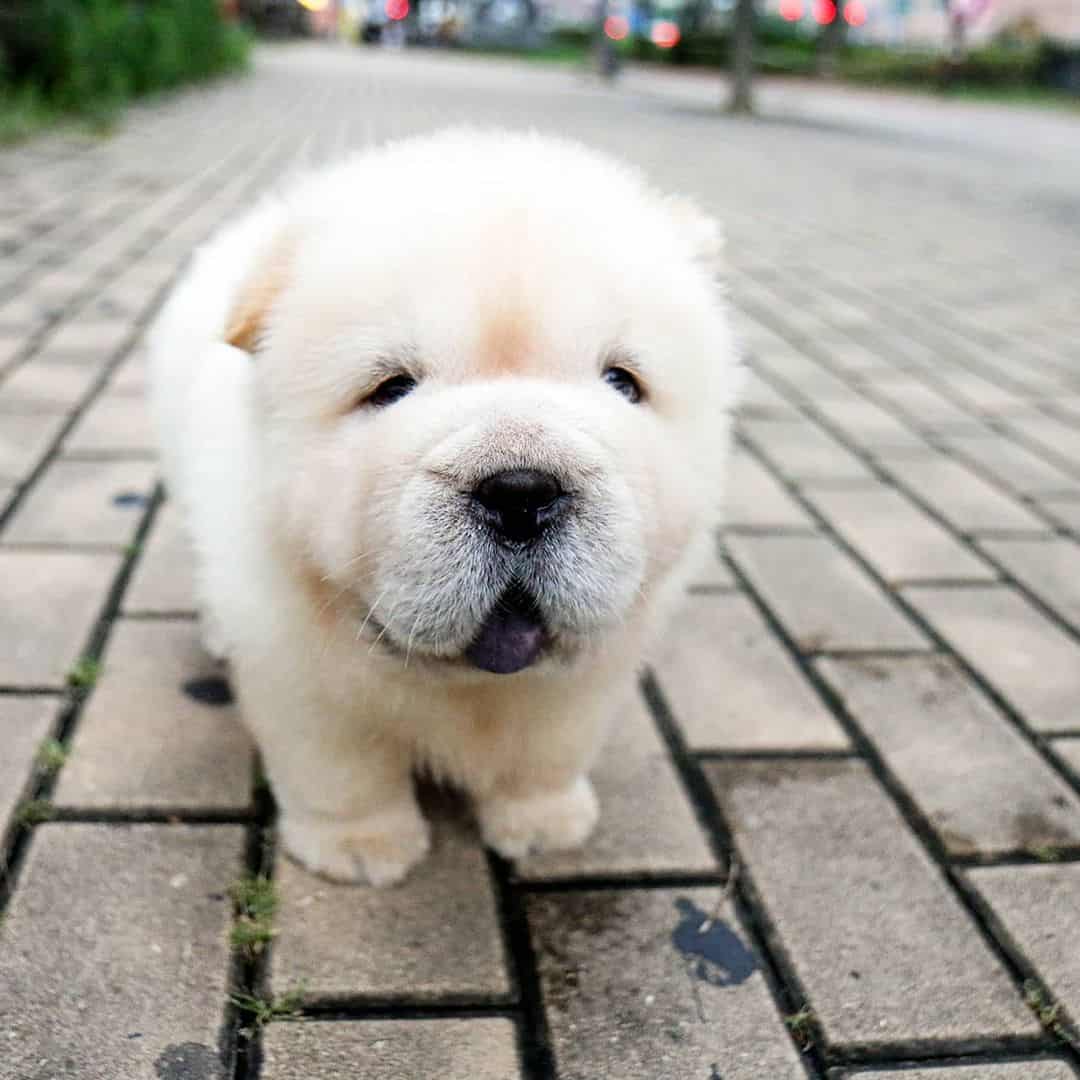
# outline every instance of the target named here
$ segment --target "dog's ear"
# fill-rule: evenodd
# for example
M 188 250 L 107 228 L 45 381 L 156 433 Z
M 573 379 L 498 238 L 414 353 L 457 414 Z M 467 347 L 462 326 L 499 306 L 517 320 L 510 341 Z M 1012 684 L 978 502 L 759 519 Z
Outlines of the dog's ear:
M 248 353 L 254 353 L 264 336 L 266 321 L 273 306 L 288 282 L 292 267 L 294 248 L 293 238 L 288 233 L 277 236 L 259 255 L 235 297 L 226 322 L 225 342 Z
M 716 261 L 720 256 L 725 245 L 720 223 L 704 211 L 693 200 L 683 196 L 675 196 L 664 199 L 666 211 L 689 247 L 691 253 L 696 260 L 706 263 Z

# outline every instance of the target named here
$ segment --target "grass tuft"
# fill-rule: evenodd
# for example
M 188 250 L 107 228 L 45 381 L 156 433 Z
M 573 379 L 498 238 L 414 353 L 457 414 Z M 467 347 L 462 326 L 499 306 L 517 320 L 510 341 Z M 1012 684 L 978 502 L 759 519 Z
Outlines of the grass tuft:
M 229 999 L 249 1020 L 252 1027 L 260 1028 L 276 1020 L 293 1020 L 299 1018 L 305 989 L 303 984 L 281 995 L 271 998 L 266 998 L 243 992 L 237 992 L 231 995 Z
M 82 657 L 69 672 L 67 678 L 68 685 L 76 689 L 91 689 L 99 679 L 102 669 L 101 661 L 91 657 Z
M 252 959 L 258 956 L 275 935 L 273 919 L 278 907 L 278 899 L 274 882 L 268 877 L 260 875 L 241 879 L 232 886 L 230 894 L 237 908 L 237 919 L 230 936 L 232 946 Z

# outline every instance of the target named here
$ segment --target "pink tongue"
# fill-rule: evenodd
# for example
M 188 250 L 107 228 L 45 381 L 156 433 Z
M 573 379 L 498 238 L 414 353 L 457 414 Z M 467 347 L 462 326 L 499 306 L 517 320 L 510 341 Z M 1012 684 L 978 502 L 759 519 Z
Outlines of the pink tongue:
M 466 656 L 476 667 L 497 674 L 511 674 L 530 666 L 537 659 L 544 645 L 545 633 L 543 624 L 535 617 L 499 603 L 493 610 L 466 651 Z

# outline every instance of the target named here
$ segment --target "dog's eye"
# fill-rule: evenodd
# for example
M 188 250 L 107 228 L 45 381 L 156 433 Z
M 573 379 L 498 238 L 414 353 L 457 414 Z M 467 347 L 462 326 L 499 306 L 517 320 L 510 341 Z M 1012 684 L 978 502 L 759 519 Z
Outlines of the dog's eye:
M 603 374 L 604 381 L 627 399 L 631 404 L 638 404 L 643 398 L 643 391 L 636 377 L 625 368 L 614 366 L 606 369 Z
M 410 376 L 402 374 L 395 376 L 384 381 L 376 387 L 374 391 L 363 400 L 362 404 L 379 408 L 388 406 L 408 395 L 416 386 L 418 382 Z

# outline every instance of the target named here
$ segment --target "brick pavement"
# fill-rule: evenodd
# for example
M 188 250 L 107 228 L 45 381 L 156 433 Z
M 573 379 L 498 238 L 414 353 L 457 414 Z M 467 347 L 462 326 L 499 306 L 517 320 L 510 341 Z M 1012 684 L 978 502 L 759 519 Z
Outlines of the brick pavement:
M 568 72 L 482 61 L 301 47 L 264 50 L 253 76 L 138 108 L 112 140 L 45 137 L 0 155 L 0 1079 L 13 1080 L 164 1078 L 451 1080 L 784 1080 L 795 1077 L 933 1080 L 1065 1080 L 1080 1068 L 1080 455 L 1079 160 L 1075 117 L 789 86 L 765 89 L 766 119 L 753 123 L 716 116 L 712 80 L 643 71 L 613 91 Z M 585 852 L 509 865 L 483 854 L 469 825 L 450 814 L 431 862 L 393 894 L 330 885 L 275 857 L 271 807 L 223 682 L 194 646 L 188 558 L 178 524 L 155 483 L 152 448 L 140 400 L 139 335 L 192 245 L 275 175 L 369 140 L 465 119 L 563 130 L 631 157 L 727 220 L 731 293 L 752 370 L 716 561 L 701 577 L 596 776 L 608 815 Z M 233 886 L 263 872 L 275 876 L 276 909 L 263 890 Z

